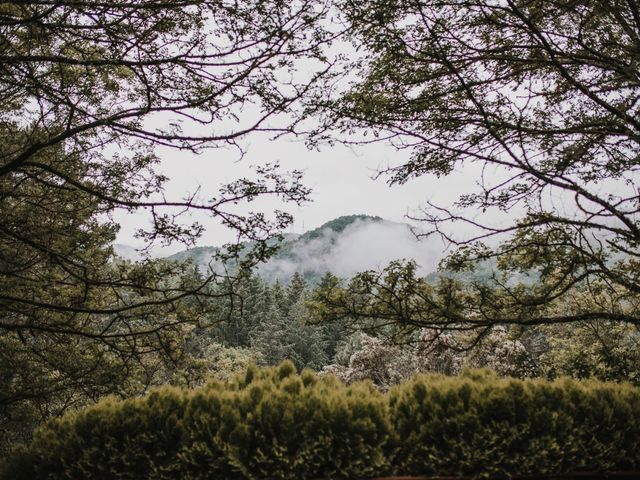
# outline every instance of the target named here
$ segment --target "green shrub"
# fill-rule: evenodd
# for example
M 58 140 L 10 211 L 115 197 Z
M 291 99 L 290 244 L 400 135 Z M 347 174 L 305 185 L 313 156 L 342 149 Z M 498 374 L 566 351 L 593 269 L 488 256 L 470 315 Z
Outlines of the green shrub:
M 245 374 L 225 383 L 214 382 L 198 390 L 160 389 L 145 397 L 122 401 L 106 400 L 95 406 L 52 422 L 38 431 L 31 445 L 18 449 L 0 472 L 0 480 L 46 480 L 275 479 L 364 478 L 393 472 L 404 475 L 459 475 L 503 477 L 591 471 L 640 470 L 640 390 L 628 385 L 566 380 L 549 381 L 500 379 L 485 371 L 468 372 L 461 377 L 419 376 L 382 395 L 368 383 L 346 386 L 330 376 L 319 377 L 309 370 L 297 375 L 292 364 L 287 361 L 275 369 L 250 368 Z
M 245 378 L 230 384 L 214 384 L 195 393 L 191 399 L 185 417 L 185 428 L 189 432 L 181 458 L 188 479 L 214 478 L 207 476 L 215 458 L 222 460 L 214 467 L 220 478 L 304 479 L 312 478 L 361 477 L 378 472 L 384 465 L 383 447 L 389 435 L 389 425 L 384 398 L 371 385 L 361 384 L 354 387 L 347 387 L 331 377 L 317 377 L 312 371 L 303 371 L 301 375 L 296 375 L 292 363 L 286 362 L 276 369 L 262 370 L 250 369 Z
M 640 469 L 640 391 L 628 385 L 562 380 L 556 381 L 500 379 L 489 373 L 473 372 L 463 377 L 419 376 L 392 390 L 389 395 L 390 413 L 398 439 L 393 464 L 404 474 L 469 475 L 499 477 L 554 474 L 582 471 L 603 471 Z
M 38 432 L 29 448 L 18 451 L 0 476 L 3 480 L 62 479 L 95 480 L 144 479 L 286 479 L 364 477 L 384 469 L 384 452 L 390 429 L 384 396 L 367 383 L 348 387 L 331 377 L 318 378 L 313 372 L 304 371 L 299 376 L 289 361 L 276 368 L 259 370 L 252 367 L 243 377 L 228 383 L 213 383 L 204 388 L 189 392 L 163 388 L 146 397 L 118 402 L 107 400 L 89 409 L 50 423 Z
M 84 479 L 120 479 L 124 480 L 155 479 L 174 479 L 177 467 L 175 460 L 181 447 L 184 434 L 182 419 L 186 403 L 186 395 L 178 389 L 164 388 L 145 397 L 119 401 L 108 399 L 95 406 L 50 422 L 36 433 L 30 446 L 19 450 L 1 478 L 5 480 Z

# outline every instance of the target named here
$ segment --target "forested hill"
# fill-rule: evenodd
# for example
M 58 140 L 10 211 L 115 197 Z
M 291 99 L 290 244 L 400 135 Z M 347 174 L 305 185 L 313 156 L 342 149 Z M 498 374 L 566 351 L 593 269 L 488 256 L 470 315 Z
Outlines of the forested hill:
M 378 269 L 397 259 L 415 259 L 425 274 L 433 270 L 439 258 L 439 252 L 431 245 L 417 240 L 406 224 L 388 221 L 379 217 L 363 215 L 350 215 L 336 218 L 315 229 L 299 234 L 286 234 L 279 251 L 270 261 L 260 266 L 259 273 L 265 280 L 272 281 L 277 279 L 285 282 L 297 271 L 303 274 L 306 280 L 312 283 L 328 270 L 339 277 L 349 277 L 358 272 L 369 269 Z M 198 247 L 175 254 L 167 258 L 177 260 L 192 259 L 202 270 L 206 270 L 217 247 Z

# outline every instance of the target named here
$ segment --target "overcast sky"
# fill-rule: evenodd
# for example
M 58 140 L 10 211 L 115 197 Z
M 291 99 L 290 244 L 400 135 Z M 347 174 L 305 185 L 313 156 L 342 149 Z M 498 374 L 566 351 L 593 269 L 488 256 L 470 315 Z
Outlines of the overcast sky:
M 180 198 L 200 187 L 202 198 L 213 196 L 221 183 L 229 182 L 248 173 L 251 165 L 278 161 L 285 170 L 295 169 L 304 170 L 305 184 L 313 190 L 311 201 L 300 207 L 283 204 L 272 199 L 259 201 L 250 205 L 253 210 L 271 211 L 275 208 L 282 208 L 295 216 L 294 232 L 298 233 L 315 228 L 332 219 L 343 215 L 366 214 L 398 222 L 405 221 L 405 214 L 413 212 L 427 200 L 449 203 L 462 191 L 472 186 L 474 176 L 459 172 L 445 178 L 421 177 L 404 185 L 389 187 L 385 177 L 373 179 L 377 169 L 400 163 L 408 158 L 408 152 L 398 151 L 389 145 L 381 144 L 352 148 L 343 146 L 325 147 L 319 152 L 307 149 L 303 142 L 285 138 L 273 140 L 255 134 L 246 141 L 246 155 L 240 161 L 237 151 L 230 149 L 214 149 L 198 155 L 171 150 L 162 150 L 158 152 L 162 160 L 161 169 L 170 179 L 166 191 L 168 198 Z M 132 245 L 140 245 L 132 236 L 136 229 L 149 224 L 149 220 L 143 212 L 133 215 L 119 214 L 116 218 L 122 226 L 116 242 Z M 197 219 L 207 229 L 197 245 L 220 245 L 233 239 L 233 234 L 213 220 L 198 215 Z M 183 246 L 175 245 L 169 251 L 183 250 Z
M 287 205 L 268 199 L 255 202 L 250 205 L 252 210 L 272 211 L 277 208 L 292 213 L 296 219 L 291 231 L 301 233 L 317 227 L 328 221 L 343 215 L 362 214 L 381 217 L 390 221 L 405 222 L 407 214 L 415 213 L 428 200 L 443 206 L 450 206 L 461 193 L 473 191 L 482 166 L 466 166 L 445 177 L 422 176 L 403 185 L 389 186 L 385 176 L 373 179 L 378 169 L 407 162 L 410 151 L 399 151 L 387 143 L 350 148 L 343 145 L 325 146 L 319 151 L 310 151 L 301 140 L 286 136 L 272 141 L 267 135 L 252 133 L 241 143 L 247 154 L 240 160 L 236 149 L 211 149 L 199 155 L 161 148 L 156 151 L 162 160 L 160 171 L 171 180 L 166 186 L 167 199 L 183 199 L 188 193 L 200 188 L 201 198 L 206 199 L 215 195 L 220 185 L 242 177 L 251 171 L 250 166 L 278 162 L 284 170 L 298 169 L 304 172 L 304 184 L 312 189 L 311 201 L 301 206 Z M 198 214 L 195 218 L 207 229 L 197 243 L 198 246 L 217 246 L 234 240 L 234 233 L 221 226 L 216 220 Z M 136 229 L 149 226 L 149 218 L 143 211 L 132 215 L 119 214 L 115 218 L 122 226 L 116 242 L 136 246 L 142 245 L 133 235 Z M 313 73 L 315 64 L 301 61 L 301 73 L 308 76 Z M 331 49 L 334 53 L 346 53 L 352 47 L 341 43 Z M 180 244 L 163 250 L 170 253 L 185 249 Z M 161 125 L 164 120 L 160 118 L 150 120 Z M 430 239 L 431 250 L 436 239 Z M 249 119 L 254 122 L 248 107 Z M 464 231 L 462 224 L 457 230 Z M 194 124 L 193 128 L 204 128 Z

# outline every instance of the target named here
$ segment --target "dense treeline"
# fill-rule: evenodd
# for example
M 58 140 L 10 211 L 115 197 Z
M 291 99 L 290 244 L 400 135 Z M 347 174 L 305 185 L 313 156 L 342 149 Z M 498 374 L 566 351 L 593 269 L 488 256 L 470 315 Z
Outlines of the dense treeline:
M 209 319 L 213 327 L 193 332 L 199 346 L 208 345 L 207 355 L 216 354 L 234 358 L 236 367 L 242 369 L 252 361 L 262 365 L 275 365 L 284 360 L 292 360 L 297 367 L 329 371 L 348 383 L 369 378 L 384 389 L 419 372 L 429 372 L 456 375 L 466 368 L 488 368 L 500 375 L 521 378 L 539 377 L 553 379 L 560 376 L 640 383 L 640 332 L 633 326 L 602 320 L 587 321 L 571 325 L 532 326 L 528 328 L 500 325 L 492 327 L 480 339 L 464 331 L 449 331 L 421 328 L 400 328 L 396 325 L 381 326 L 376 320 L 345 315 L 338 319 L 325 315 L 331 307 L 331 298 L 350 295 L 345 283 L 328 272 L 316 285 L 308 285 L 301 274 L 295 273 L 286 286 L 278 282 L 270 284 L 254 274 L 243 277 L 235 286 L 236 296 L 223 298 L 217 305 L 216 315 Z M 234 372 L 222 370 L 230 366 L 228 361 L 213 367 L 213 374 L 225 377 Z M 351 293 L 348 301 L 358 302 Z
M 297 368 L 310 368 L 318 370 L 332 362 L 339 342 L 347 338 L 346 328 L 343 322 L 320 324 L 312 324 L 307 305 L 313 290 L 300 273 L 295 273 L 286 286 L 278 282 L 270 284 L 256 275 L 250 275 L 242 278 L 235 288 L 236 296 L 228 297 L 219 303 L 215 316 L 211 320 L 213 328 L 202 332 L 208 338 L 226 347 L 250 349 L 254 353 L 254 357 L 260 364 L 275 365 L 286 359 L 293 361 Z M 329 273 L 319 281 L 321 286 L 334 283 L 337 279 Z
M 509 476 L 640 469 L 640 390 L 628 385 L 591 382 L 500 379 L 486 371 L 467 371 L 462 377 L 418 376 L 383 395 L 368 382 L 346 386 L 331 376 L 320 377 L 308 369 L 297 375 L 293 363 L 287 362 L 270 369 L 251 368 L 227 383 L 214 382 L 195 390 L 164 388 L 144 397 L 122 401 L 106 400 L 93 407 L 51 422 L 37 433 L 32 444 L 16 453 L 0 475 L 3 480 L 60 479 L 172 479 L 233 478 L 260 479 L 358 478 L 383 474 Z

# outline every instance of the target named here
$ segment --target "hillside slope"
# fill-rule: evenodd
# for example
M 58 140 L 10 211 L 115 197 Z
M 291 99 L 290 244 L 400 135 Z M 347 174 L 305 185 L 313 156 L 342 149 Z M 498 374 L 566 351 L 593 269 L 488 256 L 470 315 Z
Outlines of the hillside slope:
M 279 252 L 267 262 L 258 268 L 259 274 L 269 281 L 281 280 L 286 282 L 296 271 L 301 273 L 308 281 L 313 282 L 325 273 L 330 272 L 341 277 L 349 277 L 360 271 L 382 268 L 392 260 L 401 259 L 415 259 L 425 274 L 433 270 L 440 255 L 439 251 L 425 242 L 419 242 L 406 224 L 393 222 L 377 217 L 362 215 L 351 215 L 339 217 L 301 235 L 287 234 L 281 243 Z M 206 271 L 218 247 L 196 247 L 170 256 L 169 259 L 182 260 L 191 259 L 202 271 Z

